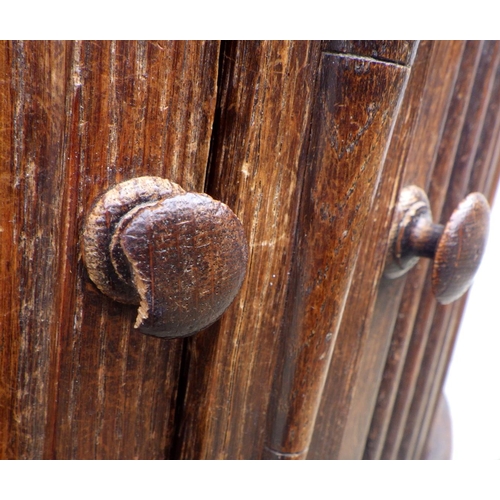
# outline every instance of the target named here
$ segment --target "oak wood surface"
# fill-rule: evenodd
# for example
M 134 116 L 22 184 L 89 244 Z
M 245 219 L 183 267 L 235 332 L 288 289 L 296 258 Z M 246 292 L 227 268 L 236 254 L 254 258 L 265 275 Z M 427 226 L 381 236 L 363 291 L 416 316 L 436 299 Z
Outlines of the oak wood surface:
M 113 183 L 141 174 L 167 176 L 189 189 L 203 190 L 215 104 L 219 44 L 215 42 L 2 42 L 2 100 L 2 151 L 2 244 L 2 288 L 1 367 L 3 371 L 0 407 L 0 455 L 4 458 L 162 458 L 169 454 L 173 437 L 176 395 L 182 342 L 166 343 L 133 331 L 134 309 L 108 300 L 88 281 L 78 252 L 81 223 L 93 200 Z
M 448 360 L 458 325 L 457 315 L 461 315 L 463 304 L 457 303 L 448 309 L 437 306 L 433 316 L 410 410 L 410 417 L 406 424 L 400 455 L 406 458 L 418 458 L 422 451 L 425 428 L 423 423 L 424 413 L 436 407 L 440 384 L 442 384 L 446 365 L 442 360 Z M 487 177 L 487 173 L 498 169 L 498 147 L 496 143 L 498 139 L 498 110 L 500 103 L 500 62 L 497 55 L 492 64 L 493 72 L 488 74 L 489 88 L 485 96 L 472 94 L 475 101 L 486 101 L 481 113 L 477 113 L 475 120 L 468 121 L 469 125 L 475 123 L 476 136 L 475 147 L 470 149 L 468 153 L 469 160 L 467 168 L 463 168 L 461 160 L 456 159 L 450 182 L 454 193 L 460 192 L 456 185 L 465 193 L 476 191 L 485 192 L 492 202 L 491 194 L 494 187 L 483 183 Z M 444 207 L 444 214 L 450 213 L 454 196 L 451 201 L 446 200 Z M 495 54 L 494 49 L 498 50 L 498 45 L 492 43 L 491 51 L 485 53 Z M 430 415 L 428 415 L 426 425 L 428 429 Z M 478 175 L 479 170 L 484 174 Z M 469 129 L 468 139 L 471 134 Z
M 437 304 L 432 297 L 430 275 L 427 264 L 420 261 L 415 270 L 411 272 L 407 279 L 401 302 L 400 319 L 395 326 L 391 350 L 388 355 L 384 378 L 379 394 L 379 399 L 372 423 L 372 428 L 365 452 L 365 458 L 386 458 L 407 457 L 400 447 L 407 418 L 412 418 L 410 408 L 415 388 L 415 383 Z M 488 89 L 485 76 L 493 74 L 494 70 L 491 66 L 491 58 L 494 53 L 494 46 L 475 42 L 468 42 L 462 56 L 461 69 L 455 85 L 450 103 L 443 117 L 449 116 L 444 127 L 428 190 L 434 217 L 440 220 L 441 208 L 445 204 L 461 201 L 459 197 L 465 195 L 466 188 L 459 191 L 449 187 L 453 170 L 461 178 L 462 164 L 470 162 L 474 155 L 463 144 L 475 144 L 470 135 L 478 134 L 482 124 L 475 122 L 473 117 L 481 117 L 476 110 L 485 107 L 484 97 L 475 90 L 479 88 Z M 410 164 L 409 179 L 413 182 L 415 177 Z M 445 328 L 446 322 L 440 325 Z M 452 166 L 458 163 L 458 167 Z
M 325 54 L 322 59 L 319 88 L 313 115 L 310 150 L 308 155 L 296 236 L 295 263 L 292 270 L 284 321 L 280 356 L 281 364 L 275 373 L 274 396 L 268 414 L 270 428 L 267 446 L 269 454 L 290 454 L 306 457 L 314 428 L 315 420 L 346 300 L 350 288 L 361 239 L 379 181 L 383 173 L 385 156 L 407 79 L 408 70 L 400 65 L 341 55 Z M 352 96 L 364 96 L 359 101 Z
M 249 324 L 253 324 L 252 335 L 261 341 L 248 344 L 258 351 L 245 353 L 246 344 L 229 343 L 230 351 L 223 347 L 228 340 L 221 338 L 217 350 L 208 348 L 201 336 L 193 340 L 195 363 L 189 362 L 185 415 L 187 420 L 181 430 L 181 456 L 211 456 L 222 457 L 261 456 L 265 442 L 264 457 L 305 458 L 324 378 L 335 336 L 336 326 L 348 288 L 360 234 L 370 206 L 386 144 L 393 124 L 392 113 L 402 92 L 406 71 L 404 67 L 340 55 L 323 55 L 318 83 L 314 82 L 318 62 L 309 68 L 309 89 L 319 88 L 308 99 L 314 102 L 312 132 L 307 132 L 307 122 L 303 122 L 306 137 L 313 146 L 311 152 L 307 151 L 308 143 L 299 143 L 296 156 L 305 166 L 284 163 L 282 171 L 295 178 L 294 167 L 304 178 L 304 187 L 294 185 L 288 194 L 291 198 L 273 196 L 272 200 L 286 211 L 291 230 L 283 234 L 285 248 L 291 248 L 296 261 L 283 260 L 283 252 L 275 254 L 280 265 L 274 265 L 269 257 L 264 259 L 270 266 L 267 274 L 257 276 L 269 290 L 267 294 L 279 294 L 280 303 L 277 308 L 256 300 L 262 282 L 252 283 L 252 267 L 262 262 L 261 242 L 251 240 L 248 289 L 254 291 L 250 297 L 242 292 L 245 302 L 239 307 L 246 319 L 237 325 L 236 335 L 249 338 Z M 237 43 L 226 48 L 237 53 L 228 59 L 228 68 L 223 67 L 222 74 L 232 76 L 234 59 L 246 69 L 262 61 L 251 59 L 246 44 Z M 246 156 L 237 162 L 235 157 L 215 169 L 233 177 L 253 165 Z M 265 187 L 272 190 L 274 179 L 263 159 L 275 161 L 268 153 L 259 155 L 254 175 L 267 177 Z M 252 211 L 253 222 L 268 223 L 255 235 L 273 242 L 266 232 L 277 230 L 261 207 L 258 212 Z M 360 101 L 358 107 L 345 91 L 348 83 L 373 96 L 373 108 Z M 225 134 L 226 110 L 230 92 L 222 85 L 221 122 Z M 262 121 L 252 123 L 254 135 L 273 116 L 274 108 L 264 108 Z M 249 210 L 255 198 L 254 188 L 240 194 L 244 210 Z M 338 246 L 336 255 L 321 235 L 326 229 Z M 237 137 L 235 129 L 228 129 L 229 139 L 239 145 L 247 143 L 246 137 Z M 256 85 L 232 81 L 231 93 Z M 274 143 L 270 140 L 251 146 L 266 150 Z M 276 83 L 273 88 L 286 103 L 286 95 Z M 229 181 L 217 180 L 219 191 L 231 185 Z M 357 112 L 360 124 L 348 126 L 351 117 Z M 209 363 L 200 356 L 202 352 L 217 356 Z M 224 145 L 215 147 L 216 154 L 224 154 L 227 149 Z M 351 104 L 350 115 L 343 113 L 344 102 Z M 262 436 L 262 423 L 268 420 L 267 436 Z M 267 69 L 265 65 L 258 75 L 265 81 Z M 197 376 L 199 359 L 204 361 L 203 371 Z M 263 311 L 270 311 L 265 323 L 260 319 Z M 356 191 L 356 183 L 365 185 L 365 190 Z M 251 53 L 260 56 L 261 44 Z M 337 284 L 336 292 L 330 297 L 328 291 Z M 221 169 L 229 164 L 235 166 L 228 172 Z M 280 147 L 290 147 L 282 137 Z M 225 402 L 229 396 L 241 403 Z M 227 420 L 231 429 L 219 427 Z M 288 116 L 282 112 L 279 119 L 286 121 Z M 269 330 L 275 331 L 270 345 Z M 219 404 L 220 392 L 227 395 Z M 252 398 L 242 405 L 241 397 Z M 246 376 L 238 381 L 240 369 Z M 286 203 L 291 203 L 292 210 L 284 209 Z M 376 149 L 372 141 L 379 135 Z M 362 157 L 361 174 L 357 169 Z M 232 393 L 224 392 L 229 385 Z M 318 275 L 318 265 L 324 270 Z M 267 100 L 273 104 L 271 93 Z M 318 46 L 314 54 L 318 59 Z
M 482 190 L 491 201 L 500 175 L 500 43 L 472 41 L 375 41 L 89 42 L 1 42 L 0 54 L 0 458 L 172 458 L 176 459 L 421 458 L 425 452 L 465 299 L 448 306 L 435 305 L 428 264 L 421 260 L 409 275 L 390 282 L 382 276 L 394 206 L 401 188 L 414 183 L 427 191 L 435 220 L 445 221 L 459 201 L 470 191 Z M 82 222 L 98 196 L 118 182 L 144 175 L 169 178 L 188 191 L 205 191 L 228 205 L 241 220 L 249 245 L 249 262 L 244 286 L 222 318 L 193 338 L 172 341 L 146 336 L 133 329 L 137 308 L 109 300 L 90 281 L 80 255 Z
M 221 59 L 220 94 L 208 188 L 210 195 L 229 204 L 240 218 L 247 231 L 250 252 L 247 277 L 235 304 L 209 332 L 203 332 L 188 342 L 188 361 L 185 368 L 186 390 L 179 432 L 178 458 L 260 458 L 264 445 L 267 408 L 269 404 L 275 366 L 281 321 L 285 312 L 286 289 L 292 264 L 294 234 L 303 172 L 300 166 L 308 141 L 312 98 L 314 94 L 320 55 L 319 42 L 230 42 L 224 44 Z
M 382 379 L 363 458 L 379 458 L 381 451 L 386 442 L 386 433 L 399 385 L 404 360 L 408 349 L 410 334 L 414 324 L 418 305 L 418 295 L 423 284 L 428 263 L 421 259 L 414 268 L 406 275 L 393 282 L 382 281 L 376 308 L 380 308 L 380 314 L 377 310 L 374 317 L 385 318 L 379 327 L 375 321 L 372 333 L 375 337 L 381 335 L 388 340 L 392 337 L 388 354 L 385 342 L 383 350 L 371 351 L 380 353 L 377 363 L 377 372 L 383 370 Z M 413 184 L 428 189 L 441 138 L 445 132 L 445 122 L 451 99 L 450 92 L 454 88 L 460 65 L 460 60 L 465 45 L 461 42 L 428 42 L 431 50 L 429 57 L 423 54 L 422 63 L 427 66 L 427 71 L 417 125 L 411 138 L 411 146 L 405 163 L 406 167 L 402 176 L 402 187 Z M 431 184 L 441 190 L 443 197 L 446 192 L 437 175 Z M 431 199 L 432 211 L 436 219 L 435 200 Z M 419 60 L 418 52 L 415 67 Z M 396 412 L 397 419 L 400 414 Z
M 374 403 L 373 385 L 377 387 L 381 374 L 381 368 L 377 368 L 377 354 L 382 357 L 387 349 L 379 342 L 386 343 L 387 333 L 392 331 L 390 315 L 387 311 L 380 313 L 382 306 L 390 308 L 391 300 L 384 300 L 377 309 L 375 302 L 380 286 L 379 282 L 387 249 L 392 211 L 399 188 L 401 170 L 405 164 L 420 109 L 421 96 L 424 88 L 423 82 L 428 70 L 428 55 L 432 47 L 429 43 L 421 42 L 412 69 L 385 162 L 384 169 L 368 225 L 364 234 L 353 280 L 347 301 L 321 404 L 311 448 L 310 458 L 328 457 L 359 458 L 364 447 L 366 430 Z M 371 323 L 379 325 L 380 335 L 371 330 Z M 367 276 L 375 277 L 372 286 L 367 288 Z M 379 313 L 379 318 L 371 319 L 374 313 Z M 392 297 L 392 290 L 387 296 Z M 376 248 L 372 242 L 377 242 Z
M 443 210 L 433 210 L 437 214 L 441 213 L 441 222 L 447 219 L 460 200 L 468 191 L 468 181 L 479 142 L 479 138 L 489 100 L 498 62 L 498 44 L 493 42 L 484 42 L 480 59 L 464 124 L 464 129 L 455 132 L 460 134 L 460 140 L 452 170 L 439 164 L 435 166 L 442 169 L 439 178 L 434 174 L 433 184 L 442 178 L 445 182 L 447 196 L 442 202 Z M 410 458 L 412 454 L 409 448 L 409 441 L 405 432 L 406 422 L 414 420 L 411 407 L 416 388 L 417 380 L 433 321 L 437 321 L 436 314 L 447 314 L 446 309 L 431 301 L 429 279 L 426 278 L 423 290 L 419 294 L 417 315 L 412 333 L 395 407 L 389 430 L 389 438 L 382 457 Z
M 342 53 L 365 57 L 370 57 L 379 60 L 409 66 L 414 56 L 415 50 L 418 45 L 418 41 L 406 40 L 333 40 L 323 42 L 323 49 L 327 52 Z

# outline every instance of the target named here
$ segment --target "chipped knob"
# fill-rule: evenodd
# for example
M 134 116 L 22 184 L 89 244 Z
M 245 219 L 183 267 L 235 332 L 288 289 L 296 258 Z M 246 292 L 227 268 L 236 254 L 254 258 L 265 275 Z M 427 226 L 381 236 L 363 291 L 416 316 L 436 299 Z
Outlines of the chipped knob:
M 189 336 L 215 322 L 233 301 L 241 286 L 246 272 L 248 249 L 242 224 L 228 206 L 204 194 L 186 192 L 178 185 L 168 180 L 155 177 L 139 177 L 116 185 L 98 199 L 86 220 L 83 235 L 83 254 L 89 277 L 104 294 L 119 302 L 139 305 L 135 327 L 144 333 L 169 338 Z
M 403 275 L 413 267 L 421 256 L 434 260 L 432 271 L 432 290 L 438 301 L 443 304 L 447 304 L 457 299 L 467 291 L 479 266 L 486 244 L 489 222 L 489 204 L 481 193 L 471 193 L 459 204 L 445 225 L 433 224 L 429 201 L 424 191 L 416 186 L 410 186 L 403 189 L 400 195 L 391 230 L 389 252 L 384 273 L 387 277 L 392 279 Z

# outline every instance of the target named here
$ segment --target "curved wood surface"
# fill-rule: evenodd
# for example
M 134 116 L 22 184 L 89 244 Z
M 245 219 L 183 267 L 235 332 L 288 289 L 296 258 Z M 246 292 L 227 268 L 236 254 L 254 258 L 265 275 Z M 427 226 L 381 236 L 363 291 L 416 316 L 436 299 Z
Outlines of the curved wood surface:
M 446 220 L 461 199 L 471 191 L 482 191 L 491 203 L 500 173 L 500 42 L 413 41 L 55 42 L 0 42 L 0 351 L 0 458 L 123 459 L 297 459 L 420 458 L 426 445 L 465 299 L 446 306 L 438 305 L 432 295 L 429 265 L 421 261 L 408 275 L 391 282 L 382 276 L 394 206 L 402 186 L 414 184 L 426 190 L 436 220 Z M 242 222 L 249 245 L 249 267 L 241 291 L 220 320 L 191 339 L 159 340 L 134 331 L 135 308 L 109 300 L 90 282 L 80 255 L 81 226 L 95 199 L 117 182 L 144 175 L 167 177 L 187 191 L 205 192 L 227 204 Z

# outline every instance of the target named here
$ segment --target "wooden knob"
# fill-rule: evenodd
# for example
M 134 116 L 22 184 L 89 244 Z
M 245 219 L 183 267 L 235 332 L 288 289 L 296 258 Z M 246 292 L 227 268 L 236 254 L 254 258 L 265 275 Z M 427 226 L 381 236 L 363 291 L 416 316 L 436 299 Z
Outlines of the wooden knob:
M 416 186 L 409 186 L 402 190 L 395 213 L 393 225 L 391 229 L 389 252 L 384 273 L 387 277 L 392 279 L 401 276 L 414 266 L 420 256 L 434 259 L 432 274 L 432 289 L 438 301 L 443 304 L 447 304 L 457 299 L 467 291 L 479 266 L 486 244 L 489 222 L 489 204 L 481 193 L 470 193 L 456 208 L 446 225 L 433 224 L 429 201 L 424 191 Z
M 84 259 L 90 278 L 103 293 L 119 302 L 140 305 L 135 327 L 144 333 L 168 338 L 188 336 L 210 325 L 218 319 L 234 299 L 242 284 L 246 271 L 248 256 L 248 248 L 241 222 L 227 206 L 205 194 L 189 193 L 173 182 L 156 177 L 140 177 L 120 183 L 101 196 L 86 219 L 82 242 Z

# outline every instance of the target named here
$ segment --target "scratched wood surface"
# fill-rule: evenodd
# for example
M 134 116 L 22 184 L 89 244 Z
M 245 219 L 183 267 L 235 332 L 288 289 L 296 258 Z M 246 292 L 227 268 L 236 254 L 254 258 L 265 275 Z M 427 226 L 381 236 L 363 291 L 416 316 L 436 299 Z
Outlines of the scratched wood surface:
M 167 176 L 187 189 L 203 190 L 217 92 L 218 43 L 152 42 L 14 42 L 1 44 L 1 123 L 0 248 L 1 315 L 0 342 L 0 457 L 6 458 L 163 458 L 170 453 L 174 435 L 175 407 L 182 343 L 148 337 L 133 330 L 135 309 L 115 303 L 98 292 L 85 274 L 79 249 L 81 223 L 96 196 L 115 183 L 142 174 Z
M 284 459 L 353 458 L 419 458 L 428 456 L 443 383 L 465 300 L 439 307 L 431 295 L 429 265 L 422 260 L 406 277 L 391 281 L 381 277 L 394 205 L 401 187 L 414 183 L 427 190 L 435 219 L 442 223 L 468 191 L 479 190 L 492 200 L 500 173 L 500 46 L 499 42 L 413 41 L 238 41 L 224 42 L 0 42 L 0 458 Z M 144 335 L 132 329 L 137 309 L 113 302 L 98 291 L 87 276 L 80 255 L 81 223 L 96 197 L 114 183 L 141 175 L 167 176 L 187 190 L 203 191 L 228 204 L 241 220 L 251 249 L 246 279 L 235 301 L 217 323 L 188 340 L 165 340 Z
M 358 56 L 327 53 L 323 54 L 318 93 L 311 131 L 311 144 L 306 161 L 306 172 L 297 227 L 295 257 L 287 299 L 288 307 L 283 323 L 280 356 L 281 363 L 275 371 L 274 395 L 268 412 L 269 430 L 266 454 L 277 459 L 292 453 L 296 459 L 307 457 L 326 377 L 329 371 L 331 358 L 337 347 L 337 337 L 360 248 L 361 239 L 373 206 L 374 195 L 384 171 L 385 156 L 406 84 L 409 70 L 402 65 L 368 59 Z M 377 281 L 374 272 L 370 279 Z
M 208 193 L 229 204 L 240 218 L 246 228 L 250 251 L 247 277 L 235 304 L 210 331 L 202 333 L 188 342 L 188 363 L 185 368 L 186 386 L 178 449 L 179 458 L 260 458 L 265 440 L 266 417 L 277 359 L 280 325 L 285 312 L 286 290 L 292 265 L 294 234 L 300 193 L 303 177 L 301 165 L 308 142 L 312 103 L 320 59 L 320 44 L 315 42 L 233 42 L 224 44 L 221 59 L 220 95 L 216 123 L 214 152 L 210 166 Z
M 337 405 L 332 397 L 325 406 L 325 424 L 331 428 L 331 441 L 338 443 L 330 448 L 331 456 L 337 458 L 361 458 L 375 402 L 374 387 L 380 382 L 387 350 L 397 313 L 395 306 L 405 278 L 392 282 L 381 278 L 374 294 L 369 297 L 363 291 L 363 282 L 358 283 L 360 297 L 353 296 L 353 308 L 358 307 L 360 298 L 366 300 L 366 317 L 356 308 L 351 314 L 345 313 L 345 340 L 358 345 L 357 350 L 347 349 L 343 356 L 358 356 L 353 359 L 338 359 L 338 371 L 348 363 L 357 362 L 357 371 L 350 375 L 351 391 L 345 391 L 343 410 L 338 410 L 335 415 L 344 415 L 333 420 L 328 408 Z M 388 164 L 402 165 L 403 170 L 411 164 L 424 178 L 427 170 L 421 166 L 428 163 L 428 158 L 432 156 L 432 146 L 428 143 L 436 142 L 441 118 L 438 112 L 433 122 L 423 115 L 424 109 L 446 105 L 446 80 L 442 79 L 443 73 L 453 80 L 453 73 L 442 67 L 440 60 L 450 58 L 456 64 L 453 57 L 456 44 L 437 46 L 428 42 L 421 42 L 412 69 L 412 73 L 400 116 L 387 159 Z M 365 262 L 359 261 L 356 277 L 370 265 L 377 264 L 373 254 L 368 253 Z M 318 439 L 318 445 L 324 454 L 329 446 Z M 370 248 L 372 240 L 367 233 L 366 245 Z M 385 225 L 385 236 L 381 240 L 387 242 L 388 228 Z M 343 425 L 344 433 L 334 426 Z M 331 382 L 332 390 L 335 384 L 333 376 Z M 374 219 L 378 220 L 380 216 L 374 213 Z M 403 172 L 399 173 L 400 184 Z M 437 133 L 428 132 L 434 128 Z M 427 133 L 429 138 L 422 141 Z M 380 266 L 383 261 L 378 263 L 380 276 Z M 359 331 L 364 332 L 364 336 L 360 335 Z
M 395 304 L 391 309 L 398 318 L 394 327 L 389 352 L 364 454 L 364 458 L 411 458 L 407 445 L 410 439 L 405 431 L 406 423 L 415 422 L 415 428 L 410 432 L 415 440 L 415 433 L 419 435 L 422 447 L 427 435 L 421 430 L 421 418 L 416 415 L 422 412 L 417 402 L 412 406 L 414 395 L 419 399 L 416 385 L 429 335 L 430 329 L 434 327 L 443 335 L 447 330 L 448 321 L 439 315 L 448 316 L 451 310 L 460 310 L 460 302 L 447 306 L 438 306 L 432 296 L 428 262 L 420 262 L 409 274 L 404 287 L 397 298 L 400 305 Z M 449 98 L 443 90 L 441 103 L 449 102 L 440 113 L 439 140 L 433 146 L 433 159 L 428 169 L 418 170 L 414 163 L 409 163 L 404 175 L 404 183 L 425 186 L 428 192 L 434 218 L 442 222 L 446 220 L 460 200 L 469 192 L 467 182 L 474 159 L 497 64 L 496 43 L 467 42 L 463 45 L 460 56 L 455 59 L 455 67 L 459 65 L 455 80 L 448 92 Z M 429 370 L 421 372 L 428 383 L 433 384 L 435 373 L 429 366 Z M 434 410 L 441 385 L 437 384 L 434 388 Z M 435 344 L 437 350 L 433 355 L 441 355 L 439 345 Z M 493 167 L 487 165 L 487 170 L 499 168 L 496 162 Z M 439 80 L 432 80 L 437 86 L 441 88 Z M 436 109 L 437 104 L 427 109 Z M 419 401 L 426 406 L 428 401 Z
M 373 199 L 398 104 L 406 82 L 407 70 L 404 66 L 346 54 L 322 53 L 319 44 L 267 44 L 239 42 L 227 45 L 223 55 L 220 115 L 209 192 L 234 205 L 249 231 L 250 255 L 249 273 L 237 306 L 222 318 L 217 335 L 201 334 L 190 342 L 184 415 L 180 431 L 180 457 L 215 458 L 305 458 L 327 369 L 359 245 L 359 240 Z
M 326 52 L 343 53 L 349 55 L 372 58 L 379 61 L 383 61 L 408 66 L 411 64 L 414 56 L 414 51 L 418 44 L 416 41 L 406 40 L 379 40 L 375 41 L 369 40 L 334 40 L 330 41 L 324 41 L 323 47 Z

